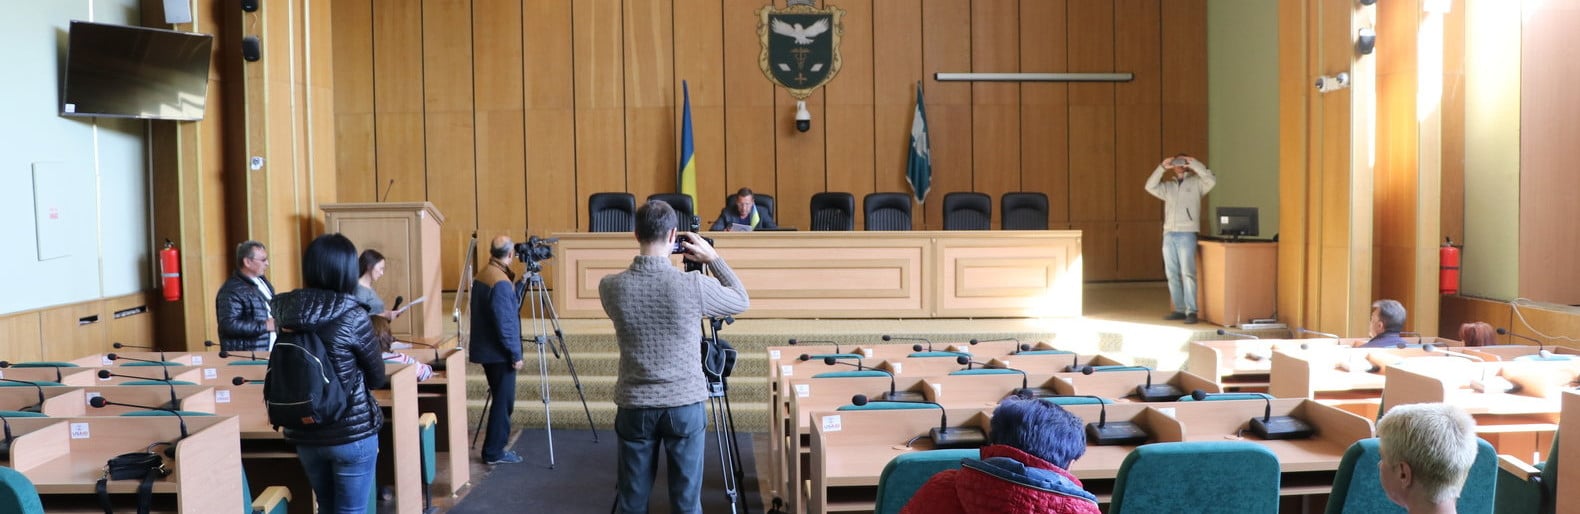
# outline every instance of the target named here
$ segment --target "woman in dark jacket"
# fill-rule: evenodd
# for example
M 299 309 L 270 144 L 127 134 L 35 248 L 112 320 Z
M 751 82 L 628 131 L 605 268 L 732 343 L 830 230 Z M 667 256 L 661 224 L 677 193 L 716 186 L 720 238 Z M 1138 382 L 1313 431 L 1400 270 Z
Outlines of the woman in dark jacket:
M 374 481 L 379 445 L 377 435 L 383 422 L 381 410 L 368 390 L 383 387 L 387 380 L 379 348 L 373 337 L 367 311 L 351 296 L 358 284 L 358 256 L 353 242 L 337 233 L 320 236 L 309 244 L 304 255 L 302 268 L 304 288 L 278 295 L 274 300 L 273 311 L 283 333 L 315 331 L 325 343 L 330 363 L 347 396 L 346 408 L 340 418 L 309 429 L 285 429 L 285 438 L 297 445 L 298 455 L 316 495 L 320 513 L 361 513 L 366 511 Z

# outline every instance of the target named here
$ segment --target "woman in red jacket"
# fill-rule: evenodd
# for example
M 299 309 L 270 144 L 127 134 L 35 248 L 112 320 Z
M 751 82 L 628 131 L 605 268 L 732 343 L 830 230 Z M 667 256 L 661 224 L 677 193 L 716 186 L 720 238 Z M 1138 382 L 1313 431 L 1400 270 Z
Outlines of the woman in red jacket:
M 1083 489 L 1082 483 L 1065 469 L 1085 453 L 1086 445 L 1082 420 L 1059 406 L 1037 399 L 1011 398 L 1005 399 L 995 410 L 991 422 L 991 445 L 981 448 L 981 459 L 962 459 L 962 469 L 943 471 L 933 476 L 902 510 L 902 514 L 974 513 L 1054 513 L 1099 514 L 1096 497 Z

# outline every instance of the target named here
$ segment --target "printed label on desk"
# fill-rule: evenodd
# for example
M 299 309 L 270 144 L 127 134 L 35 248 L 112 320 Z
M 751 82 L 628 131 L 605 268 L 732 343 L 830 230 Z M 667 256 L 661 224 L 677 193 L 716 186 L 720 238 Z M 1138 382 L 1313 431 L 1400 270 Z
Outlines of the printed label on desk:
M 204 380 L 213 380 L 217 378 L 217 368 L 204 368 L 203 372 L 203 376 Z
M 4 378 L 4 374 L 3 371 L 0 371 L 0 378 Z
M 781 357 L 781 350 L 770 350 L 769 354 L 771 360 L 779 360 Z
M 191 358 L 191 365 L 196 366 L 202 365 L 203 361 L 203 357 L 198 355 L 193 355 Z
M 837 415 L 823 416 L 821 422 L 822 430 L 825 432 L 836 432 L 842 430 L 842 423 L 841 416 Z
M 91 405 L 91 400 L 98 397 L 102 396 L 100 392 L 88 391 L 90 392 L 85 392 L 85 399 L 88 404 Z
M 216 390 L 215 393 L 215 399 L 216 403 L 230 403 L 231 399 L 231 391 L 227 390 Z
M 105 366 L 109 366 L 113 365 L 113 360 L 109 359 L 107 355 L 101 357 L 101 365 Z
M 891 362 L 891 373 L 895 375 L 899 375 L 903 373 L 903 364 L 898 362 Z
M 793 369 L 794 369 L 792 365 L 781 365 L 781 376 L 793 376 Z
M 932 383 L 930 385 L 933 390 L 935 398 L 940 397 L 942 390 L 942 383 Z
M 869 359 L 873 357 L 874 353 L 872 348 L 860 348 L 859 351 L 864 357 Z
M 83 422 L 69 424 L 70 436 L 71 439 L 86 439 L 90 438 L 90 434 L 89 423 Z
M 795 384 L 794 387 L 797 398 L 804 398 L 809 396 L 810 392 L 810 384 Z
M 1176 408 L 1172 407 L 1167 407 L 1165 408 L 1156 408 L 1160 413 L 1167 416 L 1171 418 L 1175 417 L 1176 412 Z

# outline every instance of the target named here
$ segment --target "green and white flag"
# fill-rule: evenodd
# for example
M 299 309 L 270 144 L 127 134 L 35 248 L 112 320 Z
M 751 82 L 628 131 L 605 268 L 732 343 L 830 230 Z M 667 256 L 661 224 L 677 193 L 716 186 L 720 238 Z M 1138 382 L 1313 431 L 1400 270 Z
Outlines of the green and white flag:
M 917 82 L 916 103 L 911 132 L 910 150 L 906 175 L 918 203 L 923 203 L 930 188 L 932 170 L 930 160 L 930 148 L 925 113 L 923 94 L 920 82 Z

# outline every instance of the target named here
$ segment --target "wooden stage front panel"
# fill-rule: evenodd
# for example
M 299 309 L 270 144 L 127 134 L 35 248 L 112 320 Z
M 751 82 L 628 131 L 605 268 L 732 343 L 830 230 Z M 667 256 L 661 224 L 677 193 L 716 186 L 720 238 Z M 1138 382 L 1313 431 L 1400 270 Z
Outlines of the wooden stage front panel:
M 743 317 L 772 318 L 1075 317 L 1082 315 L 1081 231 L 1054 231 L 779 232 L 706 233 L 749 291 L 752 307 Z M 555 233 L 560 240 L 556 261 L 549 263 L 555 303 L 562 318 L 604 318 L 597 291 L 600 279 L 626 269 L 636 253 L 636 242 L 630 233 Z

